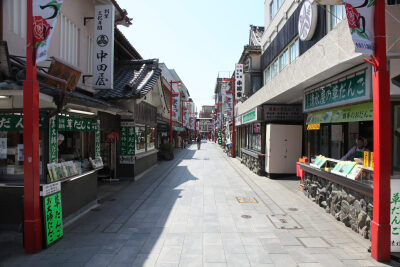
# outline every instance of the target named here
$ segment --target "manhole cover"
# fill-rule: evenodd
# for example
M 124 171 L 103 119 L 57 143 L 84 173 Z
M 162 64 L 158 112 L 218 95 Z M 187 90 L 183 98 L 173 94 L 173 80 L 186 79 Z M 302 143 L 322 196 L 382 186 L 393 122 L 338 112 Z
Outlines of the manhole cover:
M 245 219 L 249 219 L 252 217 L 249 215 L 242 215 L 241 217 Z
M 256 199 L 253 197 L 236 197 L 239 203 L 258 203 Z
M 278 229 L 301 229 L 302 227 L 290 216 L 286 214 L 282 214 L 284 215 L 267 215 L 267 216 L 274 226 Z
M 288 208 L 289 211 L 298 211 L 298 209 L 296 208 Z

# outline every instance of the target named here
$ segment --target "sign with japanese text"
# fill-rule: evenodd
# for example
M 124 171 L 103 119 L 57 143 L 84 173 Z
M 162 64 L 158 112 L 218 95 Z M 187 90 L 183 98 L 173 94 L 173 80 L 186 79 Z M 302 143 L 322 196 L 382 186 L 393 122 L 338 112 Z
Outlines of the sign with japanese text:
M 235 86 L 236 100 L 240 100 L 243 97 L 244 93 L 243 74 L 243 64 L 236 64 L 235 67 Z
M 306 124 L 325 123 L 333 123 L 350 122 L 365 121 L 369 121 L 373 120 L 373 106 L 372 102 L 367 102 L 369 103 L 365 103 L 354 105 L 345 106 L 331 109 L 324 111 L 314 112 L 309 114 L 306 121 Z
M 320 130 L 320 124 L 318 123 L 316 124 L 308 124 L 307 126 L 307 130 Z
M 52 62 L 49 69 L 48 73 L 52 76 L 59 78 L 66 81 L 67 83 L 67 89 L 71 91 L 74 91 L 78 83 L 81 76 L 81 71 L 78 69 L 54 57 L 52 57 Z M 54 86 L 58 88 L 62 88 L 64 85 L 59 82 L 54 80 L 55 79 L 46 79 L 46 83 L 50 85 Z
M 366 75 L 366 71 L 347 77 L 331 83 L 325 86 L 319 87 L 305 92 L 303 108 L 305 112 L 315 110 L 357 102 L 370 99 L 370 88 L 369 83 L 370 79 L 367 79 Z
M 230 83 L 223 83 L 221 87 L 222 98 L 223 104 L 222 106 L 223 112 L 226 116 L 227 120 L 231 120 L 232 118 L 232 99 L 233 99 L 231 87 Z
M 391 252 L 400 252 L 400 180 L 398 179 L 391 179 L 391 183 L 390 188 L 391 188 L 390 207 L 390 212 L 391 232 Z
M 171 100 L 173 101 L 172 108 L 172 120 L 177 121 L 179 121 L 180 105 L 180 96 L 179 92 L 173 92 L 172 95 L 173 99 Z
M 264 105 L 263 108 L 264 116 L 264 120 L 269 121 L 303 121 L 303 117 L 302 106 L 300 105 Z
M 44 184 L 42 187 L 41 197 L 42 196 L 48 196 L 56 193 L 61 191 L 61 182 L 59 181 L 57 182 L 56 182 L 48 184 Z
M 21 114 L 15 115 L 17 114 L 0 114 L 0 131 L 22 131 L 23 129 L 23 115 Z M 42 128 L 44 124 L 45 115 L 40 114 L 39 119 L 39 127 Z
M 61 192 L 57 192 L 57 193 L 44 197 L 43 202 L 43 209 L 44 221 L 43 219 L 45 231 L 46 246 L 50 246 L 52 244 L 56 241 L 63 237 L 63 230 L 62 213 Z
M 48 56 L 48 50 L 50 45 L 50 41 L 56 25 L 58 15 L 59 15 L 63 0 L 34 0 L 32 4 L 33 4 L 33 34 L 34 42 L 36 50 L 36 63 L 46 60 Z
M 49 163 L 57 163 L 58 161 L 58 133 L 56 125 L 56 118 L 55 116 L 49 119 Z
M 115 16 L 114 5 L 95 5 L 94 40 L 94 47 L 93 64 L 94 68 L 93 79 L 95 89 L 113 89 L 113 80 L 114 46 L 114 26 Z
M 344 0 L 345 7 L 347 19 L 350 30 L 352 37 L 353 42 L 355 46 L 355 52 L 372 55 L 374 55 L 375 46 L 374 41 L 374 16 L 375 0 Z
M 249 122 L 257 121 L 257 109 L 253 109 L 253 110 L 247 113 L 242 115 L 242 124 L 251 123 Z
M 98 127 L 98 128 L 95 132 L 95 158 L 100 158 L 101 156 L 101 142 L 100 127 Z M 97 124 L 100 125 L 100 120 L 97 120 Z
M 122 121 L 120 125 L 120 164 L 134 164 L 135 162 L 135 123 L 132 121 Z
M 93 118 L 82 118 L 67 116 L 57 116 L 56 126 L 58 131 L 66 131 L 85 132 L 96 131 L 100 129 L 99 125 L 98 120 Z

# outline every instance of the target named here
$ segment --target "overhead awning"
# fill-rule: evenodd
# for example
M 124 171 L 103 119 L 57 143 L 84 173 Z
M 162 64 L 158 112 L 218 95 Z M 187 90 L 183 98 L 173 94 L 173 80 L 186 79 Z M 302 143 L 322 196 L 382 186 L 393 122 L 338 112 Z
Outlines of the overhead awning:
M 373 106 L 372 102 L 367 102 L 369 103 L 364 103 L 360 104 L 345 106 L 329 109 L 308 114 L 306 124 L 335 123 L 347 122 L 366 121 L 373 121 Z

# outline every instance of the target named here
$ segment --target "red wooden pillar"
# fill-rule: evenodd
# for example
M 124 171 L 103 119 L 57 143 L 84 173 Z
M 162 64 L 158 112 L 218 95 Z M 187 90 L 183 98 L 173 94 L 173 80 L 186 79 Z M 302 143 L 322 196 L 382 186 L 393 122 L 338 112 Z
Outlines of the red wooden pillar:
M 39 84 L 37 80 L 36 58 L 35 53 L 33 35 L 33 13 L 32 0 L 27 0 L 27 24 L 26 79 L 23 83 L 23 123 L 24 127 L 23 132 L 24 156 L 24 241 L 26 253 L 34 253 L 42 250 L 42 225 L 40 203 L 40 187 L 39 156 Z
M 375 40 L 375 55 L 377 66 L 373 75 L 373 113 L 374 124 L 373 128 L 374 134 L 374 182 L 373 205 L 373 220 L 371 226 L 372 237 L 371 238 L 371 255 L 378 261 L 390 261 L 390 255 L 391 228 L 390 223 L 390 185 L 391 163 L 391 152 L 390 115 L 390 99 L 389 76 L 387 68 L 385 29 L 385 0 L 376 0 L 374 20 Z

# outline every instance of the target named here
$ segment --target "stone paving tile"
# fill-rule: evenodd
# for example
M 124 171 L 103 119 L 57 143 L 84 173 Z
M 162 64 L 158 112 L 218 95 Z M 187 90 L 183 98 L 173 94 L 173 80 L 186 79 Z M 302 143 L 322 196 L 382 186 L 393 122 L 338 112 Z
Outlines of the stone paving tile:
M 107 196 L 116 201 L 103 201 L 98 212 L 90 212 L 65 230 L 65 237 L 49 249 L 35 255 L 24 255 L 22 250 L 13 252 L 8 258 L 6 266 L 61 266 L 66 263 L 70 266 L 169 266 L 317 266 L 384 266 L 374 261 L 367 251 L 370 243 L 338 222 L 329 214 L 305 197 L 303 193 L 289 190 L 283 185 L 284 181 L 278 181 L 255 175 L 237 160 L 226 157 L 217 145 L 205 142 L 198 152 L 194 147 L 184 150 L 179 150 L 174 161 L 168 162 L 160 162 L 157 168 L 152 169 L 137 182 L 127 184 L 123 189 Z M 289 214 L 303 229 L 284 230 L 275 228 L 266 215 Z M 259 203 L 238 203 L 236 196 L 254 196 Z M 248 215 L 252 218 L 245 219 L 241 216 Z M 289 211 L 289 208 L 297 208 L 297 211 Z
M 157 261 L 157 264 L 166 263 L 179 263 L 182 250 L 182 247 L 180 246 L 163 246 Z

